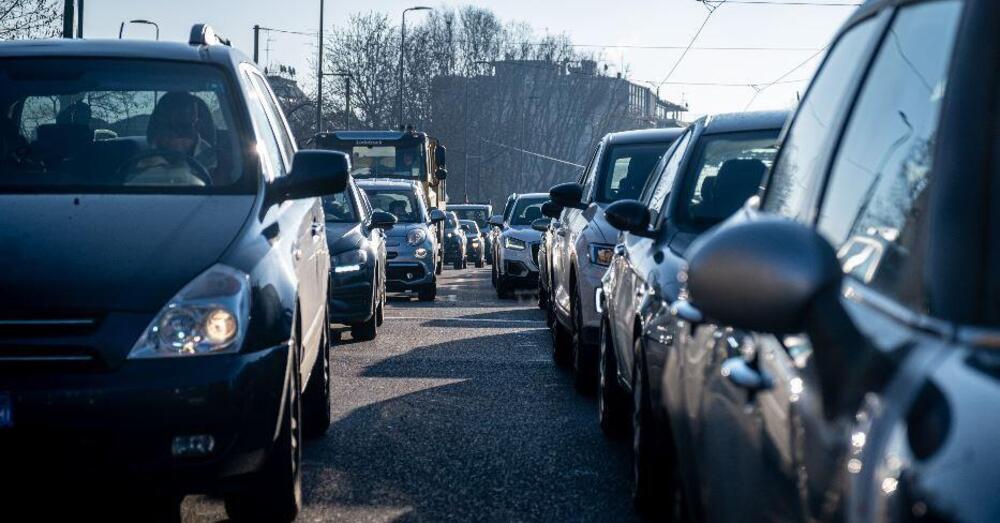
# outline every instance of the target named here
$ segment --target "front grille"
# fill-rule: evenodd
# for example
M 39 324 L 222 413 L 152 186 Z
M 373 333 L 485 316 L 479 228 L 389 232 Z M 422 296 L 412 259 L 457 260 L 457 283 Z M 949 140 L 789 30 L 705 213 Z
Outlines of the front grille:
M 531 247 L 532 258 L 536 265 L 538 264 L 538 259 L 540 247 L 540 243 L 533 243 L 532 242 Z
M 386 260 L 391 260 L 397 258 L 399 254 L 395 251 L 387 251 L 386 256 Z
M 0 317 L 0 338 L 7 337 L 25 337 L 85 335 L 93 332 L 98 327 L 98 320 L 94 318 L 77 318 L 73 317 L 61 318 L 10 318 Z
M 419 264 L 414 264 L 412 265 L 406 265 L 388 266 L 386 272 L 386 276 L 388 280 L 395 280 L 407 282 L 422 279 L 425 275 L 425 271 L 423 266 Z

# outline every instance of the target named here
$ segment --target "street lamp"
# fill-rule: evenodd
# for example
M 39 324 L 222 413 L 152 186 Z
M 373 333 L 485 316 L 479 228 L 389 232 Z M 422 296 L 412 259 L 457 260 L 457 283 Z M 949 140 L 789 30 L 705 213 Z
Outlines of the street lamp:
M 406 13 L 410 11 L 421 11 L 434 10 L 430 7 L 422 6 L 415 6 L 404 10 L 402 14 L 400 50 L 399 73 L 398 111 L 399 125 L 404 126 L 403 102 L 404 98 L 404 89 L 405 41 L 405 25 Z
M 156 36 L 157 42 L 160 38 L 160 29 L 157 23 L 149 20 L 141 19 L 137 19 L 135 20 L 131 20 L 127 23 L 131 24 L 150 25 L 155 26 Z M 119 35 L 119 39 L 122 39 L 123 33 L 124 28 L 126 23 L 122 22 L 120 26 Z
M 320 0 L 319 24 L 318 43 L 317 76 L 316 116 L 316 134 L 322 132 L 322 121 L 323 111 L 322 107 L 323 99 L 322 89 L 323 85 L 323 28 L 324 4 L 324 0 Z

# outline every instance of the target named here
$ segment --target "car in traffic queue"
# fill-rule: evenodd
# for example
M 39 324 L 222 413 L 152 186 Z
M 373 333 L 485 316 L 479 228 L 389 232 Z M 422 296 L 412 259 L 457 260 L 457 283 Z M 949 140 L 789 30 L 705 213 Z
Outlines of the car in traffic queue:
M 619 200 L 605 208 L 607 224 L 622 231 L 597 296 L 597 308 L 602 311 L 598 372 L 598 408 L 600 425 L 608 436 L 633 435 L 633 495 L 639 508 L 655 508 L 671 467 L 671 448 L 660 445 L 670 428 L 661 401 L 661 377 L 665 355 L 662 344 L 641 343 L 642 332 L 656 338 L 663 330 L 652 330 L 647 320 L 657 315 L 656 304 L 678 300 L 687 247 L 699 236 L 737 211 L 751 197 L 756 195 L 776 152 L 779 134 L 788 117 L 786 110 L 713 115 L 691 123 L 655 168 L 640 198 Z
M 129 486 L 128 498 L 152 512 L 179 518 L 180 497 L 191 492 L 213 492 L 222 497 L 231 520 L 292 521 L 301 507 L 302 438 L 323 434 L 330 423 L 327 298 L 330 265 L 321 197 L 345 190 L 350 158 L 331 151 L 298 151 L 279 104 L 260 68 L 202 23 L 192 28 L 188 43 L 61 40 L 0 42 L 0 220 L 3 225 L 0 258 L 0 447 L 5 475 L 30 488 L 69 489 L 104 478 Z
M 595 304 L 596 291 L 611 259 L 618 232 L 607 224 L 603 211 L 609 204 L 619 200 L 639 197 L 651 172 L 664 153 L 683 130 L 679 128 L 628 131 L 608 134 L 599 141 L 578 181 L 555 185 L 549 192 L 551 200 L 564 208 L 550 246 L 550 300 L 556 321 L 553 325 L 554 355 L 557 362 L 569 364 L 573 370 L 575 387 L 581 392 L 590 393 L 596 386 L 600 320 Z
M 761 197 L 691 245 L 687 254 L 686 301 L 667 308 L 678 313 L 650 316 L 649 331 L 673 324 L 662 380 L 681 480 L 660 492 L 664 502 L 680 501 L 691 514 L 710 520 L 745 519 L 749 513 L 777 521 L 996 521 L 1000 516 L 1000 499 L 994 494 L 1000 479 L 994 435 L 1000 428 L 991 406 L 999 400 L 997 263 L 1000 113 L 999 3 L 985 0 L 868 1 L 853 14 L 835 38 L 790 123 Z M 653 334 L 645 343 L 667 343 Z
M 543 217 L 532 224 L 533 228 L 541 233 L 538 258 L 539 275 L 538 288 L 538 307 L 545 312 L 547 326 L 552 329 L 555 321 L 554 312 L 552 308 L 551 289 L 551 245 L 555 238 L 555 230 L 561 226 L 560 218 L 563 208 L 550 200 L 542 205 L 541 210 Z
M 445 212 L 446 218 L 444 228 L 444 264 L 451 263 L 454 269 L 459 270 L 467 267 L 467 237 L 456 214 L 451 211 Z
M 484 235 L 482 234 L 477 222 L 473 220 L 459 220 L 467 239 L 467 255 L 466 260 L 473 262 L 476 268 L 483 268 L 485 265 L 485 249 Z
M 490 259 L 491 269 L 491 284 L 496 289 L 498 270 L 496 265 L 496 261 L 499 255 L 500 243 L 500 237 L 503 231 L 503 224 L 509 217 L 517 197 L 517 193 L 511 193 L 507 199 L 502 214 L 491 216 L 488 221 L 489 231 L 487 235 L 489 238 L 490 250 L 487 254 Z
M 485 249 L 484 256 L 486 263 L 491 263 L 492 259 L 492 244 L 489 232 L 489 220 L 493 215 L 493 209 L 491 204 L 485 203 L 463 203 L 455 204 L 449 203 L 447 207 L 449 211 L 455 212 L 460 220 L 474 220 L 483 235 L 483 240 Z
M 387 292 L 415 294 L 420 301 L 434 301 L 437 293 L 436 252 L 440 251 L 437 235 L 437 225 L 446 219 L 445 213 L 439 209 L 428 210 L 418 182 L 389 179 L 363 179 L 356 183 L 364 191 L 373 209 L 394 215 L 398 222 L 386 233 L 386 288 Z
M 396 217 L 388 212 L 372 209 L 366 195 L 351 178 L 344 192 L 323 197 L 327 243 L 331 258 L 328 310 L 330 323 L 349 325 L 353 340 L 369 341 L 377 338 L 377 329 L 383 323 L 386 298 L 386 231 L 391 230 L 397 221 Z
M 540 233 L 532 228 L 532 223 L 542 216 L 541 207 L 549 199 L 545 193 L 527 193 L 516 196 L 510 208 L 509 217 L 501 222 L 500 216 L 494 216 L 490 223 L 500 231 L 497 248 L 497 254 L 494 262 L 496 277 L 496 290 L 499 298 L 511 298 L 516 289 L 537 289 L 538 270 L 537 259 L 540 237 Z

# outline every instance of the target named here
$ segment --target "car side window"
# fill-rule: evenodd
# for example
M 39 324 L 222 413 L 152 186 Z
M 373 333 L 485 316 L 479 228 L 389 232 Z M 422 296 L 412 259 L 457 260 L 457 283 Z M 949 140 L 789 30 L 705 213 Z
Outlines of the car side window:
M 689 129 L 667 153 L 669 157 L 655 183 L 646 189 L 644 196 L 644 202 L 652 212 L 651 223 L 656 223 L 660 216 L 664 204 L 676 180 L 677 174 L 691 138 L 693 131 Z
M 604 147 L 603 141 L 597 148 L 594 155 L 585 171 L 584 177 L 581 183 L 583 187 L 582 196 L 582 203 L 589 203 L 592 199 L 592 193 L 597 172 L 601 162 L 602 152 L 605 147 Z
M 857 101 L 832 168 L 818 222 L 819 231 L 838 249 L 838 257 L 846 273 L 904 302 L 922 308 L 922 301 L 912 286 L 921 280 L 912 271 L 909 262 L 917 246 L 918 226 L 926 204 L 926 189 L 932 176 L 933 152 L 942 99 L 945 93 L 950 60 L 963 6 L 960 0 L 943 0 L 902 8 L 887 35 Z
M 768 182 L 762 210 L 797 218 L 807 203 L 806 199 L 819 181 L 815 171 L 823 161 L 823 156 L 836 133 L 839 120 L 849 102 L 853 86 L 864 69 L 864 62 L 874 40 L 881 33 L 882 21 L 887 13 L 863 22 L 849 30 L 837 41 L 811 85 L 789 129 Z
M 287 167 L 283 159 L 278 140 L 271 125 L 270 125 L 264 103 L 256 89 L 252 88 L 248 91 L 252 94 L 247 101 L 248 108 L 251 114 L 252 123 L 258 138 L 262 143 L 258 143 L 257 153 L 261 158 L 267 179 L 285 176 L 287 172 Z
M 275 99 L 271 90 L 267 82 L 260 74 L 255 71 L 251 71 L 249 76 L 257 91 L 261 97 L 268 116 L 269 121 L 279 142 L 280 147 L 286 163 L 286 168 L 290 169 L 293 156 L 296 150 L 295 144 L 281 110 Z

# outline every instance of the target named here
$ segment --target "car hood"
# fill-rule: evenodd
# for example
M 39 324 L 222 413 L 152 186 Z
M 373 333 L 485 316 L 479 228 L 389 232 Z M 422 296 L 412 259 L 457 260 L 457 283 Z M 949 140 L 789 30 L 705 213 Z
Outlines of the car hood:
M 505 231 L 504 231 L 503 235 L 519 239 L 529 243 L 540 241 L 542 233 L 533 229 L 529 226 L 512 226 Z
M 331 254 L 336 255 L 357 248 L 362 244 L 364 237 L 363 225 L 359 223 L 344 223 L 326 222 L 326 234 L 327 244 Z
M 237 236 L 253 207 L 254 196 L 154 195 L 0 195 L 0 284 L 0 314 L 29 316 L 49 312 L 156 312 L 186 284 L 217 261 Z

